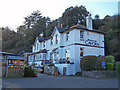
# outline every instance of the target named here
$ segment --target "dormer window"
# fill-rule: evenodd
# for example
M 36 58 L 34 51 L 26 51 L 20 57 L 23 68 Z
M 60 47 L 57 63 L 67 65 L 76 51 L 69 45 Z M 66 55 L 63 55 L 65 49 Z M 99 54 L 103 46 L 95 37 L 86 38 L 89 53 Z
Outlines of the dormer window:
M 58 35 L 56 35 L 56 44 L 58 44 Z
M 66 41 L 70 40 L 69 39 L 69 32 L 67 32 L 66 35 Z
M 37 51 L 39 46 L 37 42 Z
M 43 47 L 45 47 L 45 40 L 43 43 Z
M 80 31 L 80 40 L 84 40 L 84 38 L 83 31 Z
M 53 45 L 53 39 L 51 39 L 51 45 Z

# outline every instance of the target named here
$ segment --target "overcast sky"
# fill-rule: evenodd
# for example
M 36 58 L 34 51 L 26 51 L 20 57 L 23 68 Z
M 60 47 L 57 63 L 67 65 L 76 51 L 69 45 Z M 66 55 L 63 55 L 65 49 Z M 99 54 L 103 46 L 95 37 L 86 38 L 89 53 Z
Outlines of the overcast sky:
M 29 15 L 34 11 L 38 10 L 41 11 L 41 12 L 43 16 L 47 16 L 51 18 L 52 19 L 57 19 L 57 18 L 62 16 L 62 14 L 65 10 L 67 8 L 71 6 L 78 6 L 82 5 L 86 7 L 87 10 L 91 13 L 93 18 L 96 14 L 100 14 L 99 15 L 101 19 L 108 15 L 112 16 L 113 15 L 118 14 L 118 1 L 120 0 L 1 0 L 0 5 L 0 27 L 5 27 L 7 26 L 11 28 L 12 29 L 16 29 L 18 26 L 23 24 L 24 18 L 25 17 Z M 91 1 L 93 2 L 88 2 Z

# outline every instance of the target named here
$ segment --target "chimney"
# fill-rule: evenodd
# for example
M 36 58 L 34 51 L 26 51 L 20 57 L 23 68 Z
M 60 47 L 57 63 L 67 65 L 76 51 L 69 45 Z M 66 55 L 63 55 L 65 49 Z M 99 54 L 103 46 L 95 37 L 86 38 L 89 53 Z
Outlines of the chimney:
M 92 23 L 92 18 L 90 13 L 86 18 L 86 23 L 87 29 L 92 30 L 93 30 Z

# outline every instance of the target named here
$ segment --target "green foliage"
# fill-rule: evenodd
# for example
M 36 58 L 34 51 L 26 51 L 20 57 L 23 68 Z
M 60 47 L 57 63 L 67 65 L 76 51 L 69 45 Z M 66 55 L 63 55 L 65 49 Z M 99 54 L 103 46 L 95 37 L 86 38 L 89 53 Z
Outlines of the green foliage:
M 55 65 L 54 68 L 54 72 L 58 72 L 58 69 Z
M 85 18 L 88 14 L 89 13 L 84 6 L 80 5 L 82 6 L 77 7 L 79 6 L 71 7 L 67 8 L 64 12 L 60 20 L 60 21 L 63 25 L 64 27 L 69 26 L 69 27 L 77 24 L 81 24 L 85 25 L 86 18 L 85 20 Z
M 69 27 L 73 25 L 78 24 L 86 25 L 86 19 L 85 19 L 88 14 L 89 13 L 85 7 L 81 5 L 81 6 L 70 7 L 68 8 L 63 12 L 62 17 L 59 17 L 58 19 L 50 21 L 52 20 L 48 17 L 41 16 L 41 12 L 37 10 L 38 11 L 34 11 L 29 15 L 25 17 L 24 18 L 24 24 L 19 26 L 17 29 L 17 32 L 14 31 L 7 27 L 5 28 L 0 29 L 1 32 L 2 30 L 2 51 L 4 52 L 8 52 L 18 54 L 20 51 L 31 52 L 31 45 L 34 44 L 35 38 L 40 35 L 39 34 L 43 32 L 44 36 L 50 36 L 55 27 L 58 23 L 58 20 L 63 26 L 64 27 Z M 106 17 L 102 19 L 98 18 L 100 17 L 99 15 L 95 15 L 95 19 L 93 19 L 93 28 L 96 29 L 100 30 L 106 33 L 105 38 L 105 54 L 108 55 L 113 55 L 115 58 L 115 60 L 119 61 L 120 47 L 120 22 L 117 21 L 120 21 L 120 15 L 108 16 L 110 15 L 104 16 Z M 0 46 L 1 48 L 1 44 Z
M 110 55 L 105 57 L 106 63 L 114 63 L 114 56 Z
M 114 64 L 112 63 L 106 63 L 106 69 L 109 70 L 113 70 L 114 68 Z
M 87 56 L 83 57 L 80 61 L 80 64 L 81 70 L 86 71 L 90 71 L 95 70 L 95 69 L 97 58 L 96 56 Z
M 96 70 L 104 70 L 106 69 L 101 67 L 102 65 L 101 64 L 104 60 L 105 62 L 105 57 L 103 56 L 99 56 L 97 57 Z
M 120 74 L 120 62 L 116 62 L 115 65 L 116 72 Z
M 28 67 L 25 67 L 24 72 L 24 77 L 34 77 L 35 76 L 34 71 L 35 70 L 30 67 L 32 66 Z

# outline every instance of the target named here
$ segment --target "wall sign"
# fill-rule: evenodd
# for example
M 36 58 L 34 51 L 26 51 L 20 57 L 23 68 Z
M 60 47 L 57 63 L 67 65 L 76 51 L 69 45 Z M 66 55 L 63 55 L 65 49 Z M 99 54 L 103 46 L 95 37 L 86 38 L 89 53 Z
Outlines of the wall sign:
M 92 40 L 88 39 L 85 41 L 85 44 L 89 45 L 98 46 L 99 46 L 99 44 L 96 40 Z
M 106 62 L 104 61 L 101 62 L 101 67 L 104 68 L 106 68 Z
M 19 68 L 23 69 L 24 67 L 24 61 L 22 60 L 14 60 L 10 59 L 12 60 L 8 60 L 8 67 L 11 68 Z

